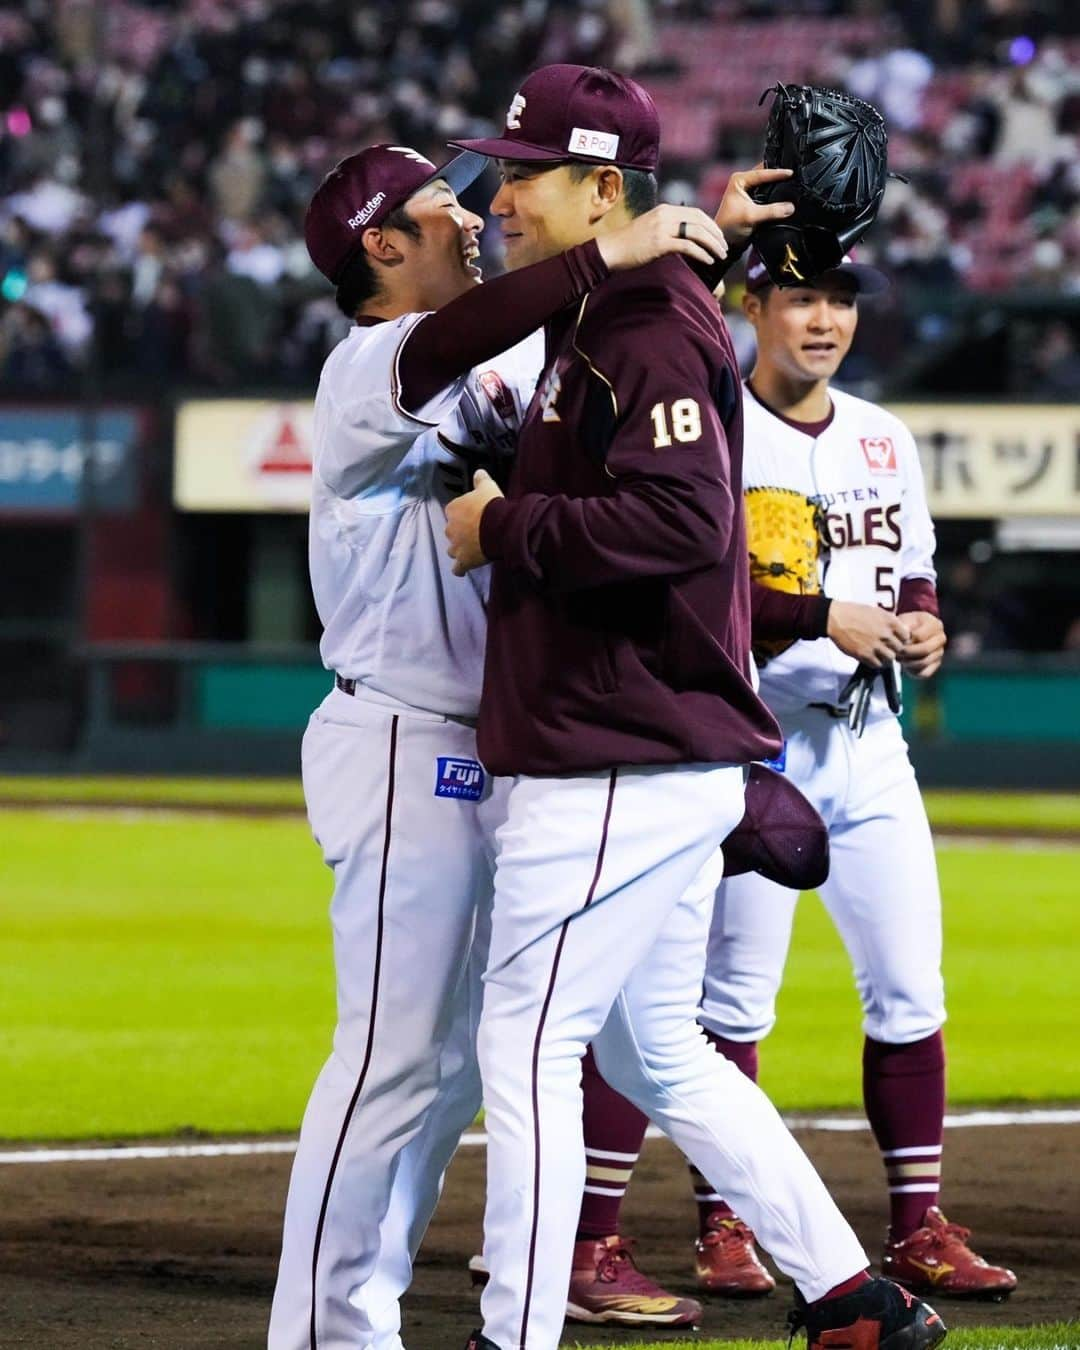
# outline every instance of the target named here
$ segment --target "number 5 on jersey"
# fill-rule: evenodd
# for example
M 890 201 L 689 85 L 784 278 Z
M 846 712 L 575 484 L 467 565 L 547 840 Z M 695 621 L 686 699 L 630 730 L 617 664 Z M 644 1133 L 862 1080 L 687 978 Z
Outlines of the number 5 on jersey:
M 665 404 L 659 401 L 649 410 L 654 432 L 653 444 L 656 449 L 672 446 L 673 442 L 688 443 L 701 439 L 702 425 L 700 409 L 696 399 L 687 397 L 676 400 L 670 406 L 670 418 Z

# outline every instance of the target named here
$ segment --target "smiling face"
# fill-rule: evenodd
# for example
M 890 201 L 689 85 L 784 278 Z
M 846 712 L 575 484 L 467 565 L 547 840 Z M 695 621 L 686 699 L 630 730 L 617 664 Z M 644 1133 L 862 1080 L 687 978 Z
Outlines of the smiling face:
M 552 168 L 499 160 L 498 164 L 501 184 L 491 204 L 491 212 L 496 217 L 504 245 L 507 267 L 512 270 L 552 257 L 591 238 L 598 217 L 594 179 L 590 174 L 575 181 L 567 164 Z
M 856 294 L 850 284 L 840 282 L 819 289 L 809 287 L 787 288 L 771 287 L 759 294 L 748 294 L 744 301 L 744 312 L 756 330 L 758 349 L 758 365 L 769 368 L 788 380 L 801 385 L 815 384 L 833 377 L 850 349 L 857 324 Z
M 405 206 L 408 215 L 421 230 L 418 240 L 401 231 L 388 230 L 387 234 L 403 256 L 405 266 L 410 270 L 422 292 L 424 309 L 437 310 L 481 281 L 478 237 L 484 225 L 483 219 L 462 207 L 453 191 L 443 179 L 437 179 L 408 198 Z

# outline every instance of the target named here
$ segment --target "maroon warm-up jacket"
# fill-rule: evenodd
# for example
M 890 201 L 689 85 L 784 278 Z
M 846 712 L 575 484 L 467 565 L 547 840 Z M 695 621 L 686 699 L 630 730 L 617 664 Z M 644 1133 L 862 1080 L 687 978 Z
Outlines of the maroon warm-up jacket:
M 745 763 L 779 753 L 779 728 L 749 683 L 750 599 L 742 494 L 742 418 L 739 378 L 728 332 L 713 296 L 680 259 L 672 257 L 608 278 L 548 323 L 545 371 L 525 418 L 507 498 L 490 502 L 481 519 L 481 547 L 494 562 L 485 671 L 478 735 L 481 758 L 494 774 L 567 774 L 622 765 L 722 762 Z

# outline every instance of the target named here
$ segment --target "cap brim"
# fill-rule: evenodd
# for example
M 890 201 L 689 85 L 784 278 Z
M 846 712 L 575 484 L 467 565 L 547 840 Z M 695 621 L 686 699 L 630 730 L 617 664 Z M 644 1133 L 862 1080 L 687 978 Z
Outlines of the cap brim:
M 886 274 L 875 268 L 864 264 L 854 263 L 844 263 L 823 274 L 815 284 L 819 286 L 832 276 L 838 275 L 851 279 L 855 284 L 857 294 L 870 295 L 880 294 L 890 289 L 891 283 Z
M 457 195 L 470 186 L 487 169 L 488 161 L 482 154 L 466 151 L 455 156 L 440 167 L 408 195 L 412 196 L 432 182 L 445 180 Z
M 491 138 L 449 142 L 451 146 L 489 158 L 496 158 L 516 162 L 544 161 L 553 162 L 565 162 L 571 158 L 569 152 L 557 152 L 547 148 L 530 145 L 519 141 L 502 138 Z

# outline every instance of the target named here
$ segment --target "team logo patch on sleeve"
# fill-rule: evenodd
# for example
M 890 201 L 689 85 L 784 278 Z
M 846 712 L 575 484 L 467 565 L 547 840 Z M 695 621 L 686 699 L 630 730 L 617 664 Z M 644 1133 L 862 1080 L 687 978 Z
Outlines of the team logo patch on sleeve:
M 894 443 L 890 437 L 883 436 L 871 438 L 860 438 L 860 444 L 870 472 L 877 474 L 896 474 L 897 470 L 896 453 Z
M 478 382 L 498 415 L 503 421 L 516 428 L 517 415 L 513 396 L 498 371 L 492 369 L 481 372 L 478 376 Z
M 486 781 L 486 774 L 480 762 L 471 759 L 452 757 L 437 757 L 435 796 L 470 801 L 479 801 L 482 797 Z

